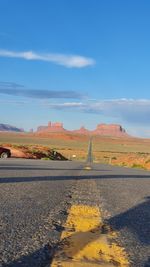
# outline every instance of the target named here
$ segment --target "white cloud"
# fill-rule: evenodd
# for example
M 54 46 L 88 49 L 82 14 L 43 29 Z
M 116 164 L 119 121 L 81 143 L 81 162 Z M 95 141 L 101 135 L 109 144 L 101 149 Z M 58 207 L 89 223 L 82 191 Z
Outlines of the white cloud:
M 47 54 L 38 53 L 31 51 L 18 52 L 6 50 L 1 50 L 0 48 L 0 55 L 1 57 L 20 58 L 27 60 L 38 60 L 43 61 L 52 62 L 59 65 L 62 65 L 69 68 L 81 68 L 93 65 L 95 64 L 95 60 L 94 59 L 78 55 L 57 54 L 53 53 L 45 53 Z
M 147 125 L 150 121 L 150 99 L 127 99 L 123 98 L 125 99 L 114 99 L 102 100 L 95 102 L 96 101 L 91 101 L 83 103 L 78 102 L 76 103 L 71 102 L 69 103 L 61 103 L 49 105 L 50 108 L 56 109 L 60 109 L 69 110 L 69 109 L 77 111 L 102 115 L 107 118 L 114 118 L 119 121 L 130 123 Z
M 53 104 L 49 104 L 47 105 L 51 108 L 58 109 L 61 108 L 59 109 L 72 108 L 81 108 L 85 105 L 81 102 L 68 102 L 64 103 Z

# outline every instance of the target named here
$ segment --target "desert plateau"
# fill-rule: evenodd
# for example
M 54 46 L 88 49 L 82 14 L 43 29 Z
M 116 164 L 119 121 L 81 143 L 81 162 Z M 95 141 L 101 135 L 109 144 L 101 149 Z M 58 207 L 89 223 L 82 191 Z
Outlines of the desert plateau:
M 114 132 L 114 126 L 109 126 L 101 123 L 104 132 L 98 132 L 98 134 L 91 134 L 91 132 L 86 133 L 83 131 L 84 127 L 81 127 L 81 131 L 76 130 L 71 132 L 64 129 L 62 124 L 53 124 L 53 125 L 49 123 L 48 126 L 43 129 L 38 127 L 37 131 L 28 133 L 22 132 L 0 131 L 0 145 L 10 149 L 13 157 L 28 158 L 37 159 L 41 158 L 46 159 L 59 159 L 59 157 L 53 158 L 52 154 L 55 150 L 60 156 L 63 159 L 82 161 L 86 160 L 89 139 L 92 138 L 93 154 L 93 158 L 95 163 L 102 163 L 115 165 L 134 168 L 141 168 L 145 169 L 150 170 L 150 139 L 138 138 L 129 136 L 126 132 L 121 126 L 117 126 Z

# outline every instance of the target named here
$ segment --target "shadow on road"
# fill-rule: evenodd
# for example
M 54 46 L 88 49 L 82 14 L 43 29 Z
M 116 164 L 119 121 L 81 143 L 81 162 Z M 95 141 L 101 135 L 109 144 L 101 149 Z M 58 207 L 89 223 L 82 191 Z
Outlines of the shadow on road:
M 126 230 L 132 234 L 137 239 L 141 246 L 142 247 L 146 246 L 146 247 L 150 246 L 150 196 L 145 198 L 144 202 L 138 205 L 133 207 L 125 212 L 119 214 L 115 216 L 110 218 L 108 221 L 108 223 L 114 230 L 119 231 L 123 229 L 124 229 L 125 232 Z M 150 256 L 144 264 L 138 262 L 139 266 L 150 267 Z
M 0 266 L 5 267 L 49 267 L 50 265 L 52 254 L 51 256 L 51 251 L 49 247 L 49 245 L 45 245 L 45 246 L 38 250 L 37 250 L 34 252 L 33 253 L 21 256 L 20 258 L 15 260 L 8 263 L 4 263 Z
M 119 231 L 123 229 L 133 234 L 142 246 L 150 246 L 150 197 L 147 197 L 143 202 L 131 208 L 126 211 L 115 216 L 110 218 L 107 222 L 114 230 Z M 139 174 L 125 174 L 117 173 L 115 174 L 113 170 L 103 169 L 97 170 L 91 170 L 88 174 L 85 170 L 82 175 L 66 176 L 68 175 L 52 176 L 40 176 L 26 177 L 28 176 L 20 177 L 12 177 L 0 178 L 0 184 L 17 183 L 42 182 L 61 181 L 68 180 L 97 179 L 141 179 L 145 178 L 150 179 L 150 174 L 147 172 Z M 48 245 L 36 251 L 29 255 L 24 255 L 19 259 L 10 263 L 1 265 L 4 267 L 39 267 L 44 267 L 50 262 L 51 256 L 51 251 Z M 97 238 L 98 235 L 94 235 L 89 239 L 85 239 L 85 242 L 80 243 L 77 247 L 77 250 L 73 253 L 77 254 L 79 250 L 80 250 L 89 243 Z M 1 167 L 0 169 L 7 170 L 27 170 L 26 168 L 17 166 L 11 167 Z M 38 168 L 33 166 L 29 166 L 28 170 L 49 170 L 49 172 L 56 170 L 56 168 Z M 146 263 L 145 263 L 144 267 L 150 267 L 150 258 L 148 258 Z M 85 235 L 90 233 L 76 233 L 73 235 L 81 235 L 83 240 Z M 75 169 L 74 170 L 83 170 L 83 166 Z M 99 226 L 98 228 L 92 230 L 94 231 L 101 231 Z M 69 169 L 62 168 L 57 170 L 64 170 L 68 171 Z M 42 256 L 42 263 L 40 260 Z M 71 172 L 74 169 L 70 169 Z M 122 171 L 125 172 L 125 169 Z
M 150 245 L 150 197 L 146 197 L 145 201 L 138 205 L 133 207 L 125 212 L 121 213 L 120 214 L 109 219 L 108 222 L 112 227 L 114 229 L 118 231 L 122 229 L 127 229 L 136 236 L 142 245 Z
M 74 180 L 91 179 L 124 179 L 122 178 L 131 179 L 141 179 L 146 178 L 150 179 L 150 175 L 120 175 L 122 174 L 108 175 L 103 174 L 101 175 L 88 175 L 84 174 L 86 175 L 82 175 L 68 176 L 67 175 L 61 176 L 45 176 L 27 177 L 17 177 L 11 178 L 13 177 L 0 178 L 0 183 L 13 183 L 36 182 L 53 181 Z
M 0 167 L 0 170 L 12 170 L 12 171 L 16 170 L 14 171 L 23 170 L 25 171 L 30 170 L 28 171 L 32 170 L 36 170 L 34 171 L 38 170 L 45 171 L 45 170 L 54 171 L 60 171 L 58 170 L 67 171 L 76 171 L 80 170 L 79 171 L 83 170 L 83 166 L 82 166 L 78 168 L 70 168 L 72 169 L 64 168 L 53 168 L 49 167 L 45 168 L 38 167 L 32 166 L 34 167 L 28 166 L 26 168 L 23 166 L 24 167 L 16 166 L 7 166 L 5 167 Z M 111 171 L 113 170 L 103 169 L 96 169 L 95 171 L 94 169 L 94 173 L 96 170 L 96 172 L 105 171 Z
M 120 231 L 121 229 L 125 229 L 135 235 L 141 244 L 141 245 L 148 246 L 150 245 L 150 197 L 147 197 L 144 202 L 138 205 L 133 207 L 125 212 L 122 213 L 107 220 L 107 224 L 110 225 L 113 230 Z M 49 266 L 44 264 L 50 263 L 51 257 L 53 253 L 48 245 L 35 252 L 29 255 L 23 256 L 19 259 L 11 263 L 2 265 L 4 267 L 26 267 L 31 266 L 37 267 L 41 266 L 42 267 Z M 70 237 L 61 242 L 71 242 L 72 238 L 75 240 L 83 240 L 76 247 L 76 249 L 71 251 L 70 257 L 73 257 L 88 244 L 92 242 L 98 238 L 100 234 L 106 234 L 108 227 L 105 233 L 105 227 L 103 230 L 102 225 L 100 225 L 88 232 L 78 232 L 74 234 Z M 150 258 L 148 258 L 146 263 L 145 263 L 144 267 L 150 267 Z M 38 263 L 39 259 L 41 259 L 42 254 L 42 263 Z

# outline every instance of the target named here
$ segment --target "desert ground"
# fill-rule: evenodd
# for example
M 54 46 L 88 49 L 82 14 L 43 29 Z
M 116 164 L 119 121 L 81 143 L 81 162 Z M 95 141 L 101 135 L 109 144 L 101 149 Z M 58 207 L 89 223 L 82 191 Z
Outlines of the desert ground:
M 18 133 L 0 132 L 0 145 L 11 149 L 12 155 L 13 157 L 30 158 L 35 158 L 53 159 L 47 155 L 52 151 L 56 151 L 66 158 L 70 160 L 74 160 L 85 161 L 87 154 L 89 139 L 90 137 L 87 135 L 76 134 L 62 133 L 50 133 L 52 134 L 44 133 Z M 94 162 L 101 163 L 130 167 L 135 168 L 141 168 L 145 169 L 150 170 L 150 139 L 147 139 L 126 137 L 118 138 L 120 137 L 100 136 L 95 136 L 92 138 L 93 150 L 93 154 Z

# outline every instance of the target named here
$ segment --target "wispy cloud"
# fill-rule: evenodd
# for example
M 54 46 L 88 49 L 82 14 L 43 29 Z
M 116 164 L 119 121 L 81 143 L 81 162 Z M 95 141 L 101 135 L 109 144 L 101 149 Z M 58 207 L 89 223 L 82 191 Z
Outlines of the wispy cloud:
M 9 82 L 0 82 L 0 94 L 14 96 L 31 98 L 38 99 L 50 99 L 54 98 L 59 99 L 80 99 L 83 97 L 80 93 L 73 91 L 63 91 L 47 90 L 41 89 L 43 90 L 35 89 L 30 89 L 18 84 Z
M 49 53 L 37 53 L 33 51 L 26 51 L 20 52 L 16 51 L 4 50 L 0 49 L 0 57 L 19 58 L 21 58 L 27 60 L 35 60 L 51 62 L 56 64 L 64 66 L 70 68 L 81 68 L 93 65 L 95 64 L 95 60 L 94 59 L 78 55 L 73 55 Z
M 66 103 L 50 104 L 49 107 L 53 109 L 56 109 L 71 110 L 94 114 L 99 114 L 105 116 L 103 117 L 119 119 L 118 120 L 118 121 L 122 120 L 124 122 L 130 123 L 145 124 L 150 123 L 150 99 L 112 99 L 108 100 L 102 100 L 95 102 L 95 101 L 75 103 L 74 102 Z
M 7 102 L 14 104 L 29 104 L 29 99 L 31 103 L 34 99 L 38 101 L 37 104 L 41 106 L 49 107 L 50 109 L 72 111 L 76 112 L 80 112 L 92 114 L 97 114 L 107 119 L 120 122 L 140 125 L 145 125 L 147 126 L 150 122 L 150 99 L 106 99 L 97 101 L 94 99 L 88 99 L 84 96 L 78 92 L 74 91 L 61 91 L 49 90 L 29 89 L 22 85 L 16 83 L 8 82 L 0 82 L 0 95 L 5 97 L 0 99 L 1 103 Z M 6 96 L 13 96 L 13 98 L 6 99 Z M 53 104 L 48 102 L 53 98 Z M 69 101 L 65 101 L 62 99 L 70 99 Z M 57 99 L 60 99 L 58 104 Z
M 15 100 L 7 100 L 9 99 L 5 100 L 7 99 L 3 100 L 5 99 L 0 99 L 0 103 L 3 104 L 10 104 L 21 105 L 30 103 L 27 101 L 21 101 L 17 100 L 19 101 Z M 32 103 L 32 102 L 31 101 L 31 103 Z
M 56 104 L 58 103 L 54 104 L 48 104 L 48 108 L 49 107 L 53 109 L 77 109 L 81 110 L 85 105 L 81 102 L 67 102 L 65 103 L 60 103 Z

